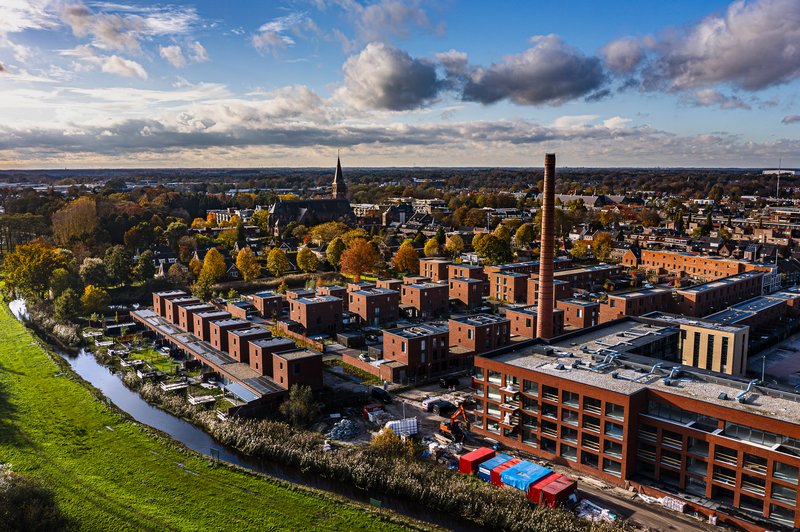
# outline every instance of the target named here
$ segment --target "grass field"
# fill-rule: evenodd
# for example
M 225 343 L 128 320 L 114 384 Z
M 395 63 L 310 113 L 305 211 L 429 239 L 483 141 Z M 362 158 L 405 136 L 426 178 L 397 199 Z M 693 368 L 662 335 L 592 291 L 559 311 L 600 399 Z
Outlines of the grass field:
M 3 304 L 0 308 L 0 462 L 11 464 L 14 471 L 37 478 L 54 490 L 58 503 L 75 530 L 281 530 L 290 529 L 365 530 L 399 530 L 412 522 L 388 522 L 377 515 L 342 499 L 309 491 L 224 466 L 218 466 L 113 411 L 91 393 L 70 370 L 55 362 Z

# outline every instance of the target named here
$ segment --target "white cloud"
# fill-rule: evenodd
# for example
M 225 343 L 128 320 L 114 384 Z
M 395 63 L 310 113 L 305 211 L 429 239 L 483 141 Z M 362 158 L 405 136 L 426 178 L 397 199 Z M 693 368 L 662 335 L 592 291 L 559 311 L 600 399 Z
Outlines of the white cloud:
M 258 51 L 275 53 L 280 49 L 293 46 L 295 41 L 292 35 L 296 37 L 305 36 L 306 32 L 317 33 L 317 28 L 313 21 L 305 13 L 295 12 L 285 16 L 274 19 L 265 23 L 260 26 L 257 33 L 251 37 L 251 43 Z
M 210 60 L 209 56 L 206 49 L 199 41 L 195 41 L 190 47 L 192 61 L 197 62 L 206 62 Z
M 688 95 L 685 99 L 692 105 L 699 106 L 719 106 L 720 109 L 741 109 L 748 110 L 752 107 L 737 96 L 732 96 L 726 95 L 715 89 L 708 88 L 697 90 Z
M 142 79 L 148 79 L 147 71 L 138 63 L 134 61 L 122 58 L 116 55 L 112 55 L 104 58 L 101 68 L 102 72 L 120 75 L 128 77 L 138 77 Z
M 186 64 L 186 60 L 180 46 L 176 45 L 169 46 L 161 46 L 159 49 L 160 56 L 177 68 L 183 68 Z

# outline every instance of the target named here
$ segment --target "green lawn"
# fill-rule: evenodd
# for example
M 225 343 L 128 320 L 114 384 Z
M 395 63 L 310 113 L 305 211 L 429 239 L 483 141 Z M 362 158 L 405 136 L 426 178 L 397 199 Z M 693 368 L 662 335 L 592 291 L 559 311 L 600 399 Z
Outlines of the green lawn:
M 72 373 L 52 360 L 25 328 L 14 319 L 6 305 L 0 307 L 0 462 L 11 464 L 14 471 L 38 478 L 54 490 L 58 503 L 76 530 L 267 530 L 271 529 L 386 530 L 402 529 L 398 519 L 392 524 L 345 500 L 297 488 L 225 466 L 218 466 L 114 412 L 92 394 Z

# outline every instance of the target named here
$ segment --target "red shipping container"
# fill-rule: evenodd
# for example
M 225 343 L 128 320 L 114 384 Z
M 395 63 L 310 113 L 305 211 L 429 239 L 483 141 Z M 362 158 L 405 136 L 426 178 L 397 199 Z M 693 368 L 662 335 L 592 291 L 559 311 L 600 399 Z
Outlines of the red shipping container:
M 529 500 L 536 504 L 543 504 L 543 494 L 542 490 L 551 483 L 564 476 L 557 473 L 554 473 L 541 479 L 530 486 L 527 496 Z
M 560 476 L 562 477 L 549 484 L 541 490 L 545 500 L 545 504 L 549 507 L 556 507 L 564 503 L 572 493 L 576 492 L 577 482 L 565 476 Z
M 500 475 L 503 471 L 522 461 L 518 458 L 514 458 L 495 468 L 491 471 L 490 478 L 490 482 L 494 485 L 500 487 L 503 485 L 501 480 Z
M 464 474 L 473 474 L 477 472 L 479 465 L 489 459 L 493 458 L 496 454 L 496 452 L 489 448 L 483 447 L 475 450 L 464 455 L 459 458 L 459 471 Z

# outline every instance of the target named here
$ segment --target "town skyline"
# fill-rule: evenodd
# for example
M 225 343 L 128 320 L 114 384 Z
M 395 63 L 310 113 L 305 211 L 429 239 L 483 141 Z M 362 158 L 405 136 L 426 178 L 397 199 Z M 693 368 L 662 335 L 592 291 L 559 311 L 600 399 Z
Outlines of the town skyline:
M 568 6 L 495 4 L 490 12 L 470 2 L 319 1 L 223 6 L 204 1 L 166 4 L 15 0 L 0 7 L 0 87 L 3 91 L 0 154 L 0 169 L 227 167 L 328 167 L 339 149 L 349 167 L 536 167 L 540 152 L 556 151 L 563 167 L 763 167 L 800 167 L 800 117 L 796 108 L 800 55 L 792 52 L 800 37 L 800 4 L 787 0 L 676 2 L 659 6 L 622 3 L 596 11 L 590 2 L 575 1 Z

